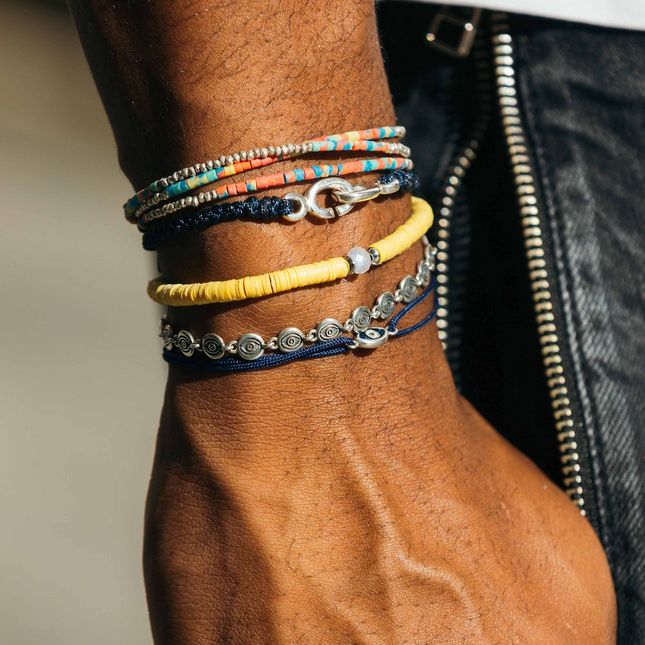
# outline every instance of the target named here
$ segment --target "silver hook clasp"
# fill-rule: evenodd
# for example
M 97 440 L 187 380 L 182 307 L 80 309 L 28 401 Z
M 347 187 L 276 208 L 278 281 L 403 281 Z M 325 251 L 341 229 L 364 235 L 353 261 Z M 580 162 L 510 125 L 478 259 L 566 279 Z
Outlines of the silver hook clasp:
M 297 202 L 298 208 L 292 214 L 284 215 L 285 219 L 294 222 L 303 219 L 308 212 L 317 217 L 323 219 L 331 219 L 342 216 L 350 212 L 353 208 L 355 204 L 340 204 L 331 208 L 322 207 L 317 202 L 317 197 L 320 192 L 324 190 L 330 189 L 334 191 L 351 191 L 354 187 L 347 181 L 338 177 L 330 177 L 321 180 L 312 185 L 307 191 L 304 196 L 297 193 L 288 193 L 284 198 Z

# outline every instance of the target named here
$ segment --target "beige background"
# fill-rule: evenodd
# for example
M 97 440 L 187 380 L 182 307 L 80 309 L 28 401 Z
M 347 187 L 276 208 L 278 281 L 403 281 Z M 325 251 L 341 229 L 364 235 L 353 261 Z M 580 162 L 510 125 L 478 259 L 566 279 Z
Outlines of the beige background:
M 5 645 L 138 645 L 150 643 L 140 562 L 143 506 L 151 462 L 165 371 L 156 334 L 158 313 L 145 296 L 145 284 L 152 269 L 152 257 L 140 248 L 140 235 L 124 222 L 119 208 L 131 190 L 118 167 L 111 133 L 67 12 L 26 0 L 0 0 L 0 341 L 0 644 Z

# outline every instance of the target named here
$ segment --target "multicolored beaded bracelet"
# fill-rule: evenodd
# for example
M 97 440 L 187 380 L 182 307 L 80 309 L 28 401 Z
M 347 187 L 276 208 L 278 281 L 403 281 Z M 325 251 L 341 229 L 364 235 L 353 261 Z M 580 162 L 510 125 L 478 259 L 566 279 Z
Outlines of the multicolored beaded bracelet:
M 307 168 L 299 168 L 232 184 L 228 184 L 220 187 L 215 190 L 184 198 L 166 204 L 162 207 L 145 212 L 138 221 L 139 229 L 143 231 L 152 221 L 186 208 L 199 206 L 210 202 L 217 201 L 236 195 L 252 193 L 265 189 L 298 183 L 303 181 L 383 170 L 387 171 L 398 170 L 412 170 L 413 164 L 411 160 L 402 158 L 379 158 L 373 159 L 352 161 L 345 164 L 315 166 Z
M 402 253 L 423 237 L 433 223 L 433 213 L 429 204 L 420 198 L 412 197 L 412 215 L 406 222 L 398 227 L 392 234 L 373 244 L 366 250 L 360 247 L 355 247 L 348 252 L 347 257 L 338 257 L 312 264 L 293 267 L 263 275 L 223 281 L 191 284 L 168 284 L 161 278 L 153 279 L 148 286 L 148 296 L 159 304 L 174 306 L 189 306 L 238 301 L 250 298 L 255 298 L 295 289 L 301 287 L 333 281 L 345 277 L 351 273 L 366 273 L 372 265 L 379 265 Z
M 401 144 L 381 143 L 374 145 L 377 140 L 395 137 L 402 138 L 405 134 L 405 128 L 398 126 L 349 132 L 312 139 L 301 144 L 289 144 L 275 147 L 257 148 L 212 160 L 186 168 L 154 182 L 134 195 L 124 206 L 127 221 L 136 221 L 137 214 L 158 203 L 164 199 L 189 191 L 221 178 L 303 154 L 336 150 L 352 150 L 379 151 L 408 157 L 410 153 L 409 148 Z M 372 142 L 361 147 L 360 141 Z
M 257 333 L 247 333 L 227 344 L 218 334 L 209 333 L 196 340 L 189 331 L 182 330 L 175 334 L 170 325 L 162 318 L 159 335 L 162 339 L 166 357 L 176 358 L 174 348 L 178 349 L 184 357 L 190 358 L 196 353 L 202 353 L 214 369 L 238 366 L 243 363 L 256 362 L 268 352 L 285 355 L 296 355 L 304 349 L 309 349 L 316 353 L 315 346 L 323 346 L 342 337 L 343 332 L 355 335 L 348 348 L 374 349 L 384 344 L 388 338 L 397 335 L 396 324 L 408 311 L 426 297 L 436 287 L 436 278 L 432 281 L 432 272 L 434 268 L 434 248 L 419 264 L 416 276 L 409 275 L 402 279 L 394 293 L 387 291 L 380 295 L 372 308 L 360 305 L 343 324 L 335 318 L 326 318 L 306 334 L 296 327 L 288 327 L 275 336 L 266 341 Z M 398 303 L 411 305 L 393 319 L 393 328 L 371 326 L 374 320 L 386 320 L 392 316 Z M 416 297 L 419 288 L 425 289 L 420 298 Z M 228 355 L 239 358 L 224 358 Z M 306 348 L 307 344 L 315 347 Z
M 219 180 L 228 177 L 276 163 L 280 161 L 295 158 L 298 154 L 282 154 L 271 157 L 236 162 L 230 165 L 208 171 L 185 180 L 180 181 L 157 193 L 140 205 L 128 220 L 135 220 L 148 210 L 163 202 Z M 336 151 L 377 152 L 392 155 L 400 155 L 406 158 L 410 156 L 410 149 L 401 144 L 376 141 L 351 141 L 347 142 L 324 141 L 304 144 L 301 154 Z
M 142 242 L 145 250 L 153 250 L 177 236 L 190 231 L 199 231 L 221 223 L 233 221 L 242 218 L 247 218 L 259 221 L 275 221 L 282 217 L 291 221 L 294 214 L 294 203 L 298 203 L 292 198 L 264 197 L 260 199 L 253 196 L 241 201 L 214 205 L 210 208 L 191 213 L 174 220 L 162 220 L 154 223 L 144 232 Z M 401 193 L 407 193 L 419 187 L 419 178 L 413 172 L 397 170 L 382 175 L 376 183 L 381 186 L 397 182 L 398 187 L 397 191 Z

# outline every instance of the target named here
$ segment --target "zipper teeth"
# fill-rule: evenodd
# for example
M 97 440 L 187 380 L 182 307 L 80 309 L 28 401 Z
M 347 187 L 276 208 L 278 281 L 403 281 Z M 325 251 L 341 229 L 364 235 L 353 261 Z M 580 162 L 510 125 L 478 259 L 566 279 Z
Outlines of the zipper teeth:
M 453 306 L 449 309 L 449 277 L 448 268 L 450 259 L 451 272 L 454 278 L 457 269 L 466 270 L 468 251 L 460 257 L 450 258 L 451 250 L 449 241 L 452 233 L 469 233 L 469 226 L 467 222 L 457 222 L 459 229 L 453 231 L 453 222 L 458 198 L 466 172 L 476 158 L 480 142 L 488 127 L 492 105 L 491 80 L 491 70 L 483 38 L 477 37 L 474 42 L 471 54 L 474 60 L 475 78 L 475 89 L 477 96 L 478 112 L 466 143 L 457 151 L 450 164 L 438 198 L 439 216 L 437 223 L 437 263 L 436 272 L 438 284 L 437 289 L 438 303 L 437 322 L 438 334 L 445 351 L 457 385 L 459 376 L 458 364 L 459 358 L 459 347 L 450 342 L 454 339 L 457 343 L 460 334 L 449 335 L 449 325 L 459 326 L 459 315 L 454 305 L 458 299 L 456 292 L 451 297 Z
M 492 33 L 493 63 L 503 131 L 506 141 L 518 199 L 531 287 L 542 359 L 557 433 L 565 492 L 580 510 L 581 514 L 586 515 L 580 461 L 567 385 L 553 310 L 551 283 L 544 257 L 543 234 L 535 186 L 535 173 L 528 149 L 523 121 L 519 111 L 515 83 L 515 65 L 513 40 L 507 22 L 507 14 L 492 14 Z

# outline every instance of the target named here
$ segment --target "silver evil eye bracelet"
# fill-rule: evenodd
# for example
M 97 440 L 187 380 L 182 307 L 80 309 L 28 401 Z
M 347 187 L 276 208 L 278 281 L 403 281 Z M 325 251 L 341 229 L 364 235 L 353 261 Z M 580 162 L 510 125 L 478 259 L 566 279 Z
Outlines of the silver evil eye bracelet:
M 333 318 L 326 318 L 306 334 L 296 327 L 290 327 L 283 330 L 276 336 L 266 341 L 257 333 L 247 333 L 235 340 L 226 343 L 219 335 L 212 333 L 205 334 L 202 339 L 195 339 L 189 331 L 181 330 L 176 334 L 163 318 L 160 327 L 160 336 L 167 351 L 171 351 L 176 347 L 185 357 L 192 357 L 196 351 L 202 353 L 208 358 L 215 361 L 223 358 L 228 355 L 235 356 L 246 361 L 253 361 L 264 355 L 265 351 L 287 354 L 300 350 L 307 344 L 322 343 L 339 338 L 344 332 L 354 334 L 354 341 L 350 348 L 377 348 L 397 334 L 384 327 L 372 327 L 371 322 L 378 319 L 385 320 L 392 316 L 398 303 L 410 303 L 415 299 L 418 289 L 427 287 L 430 283 L 435 266 L 435 251 L 425 235 L 422 239 L 424 246 L 424 259 L 420 262 L 415 276 L 409 275 L 402 279 L 394 293 L 387 291 L 378 296 L 373 307 L 361 306 L 356 308 L 344 324 Z

